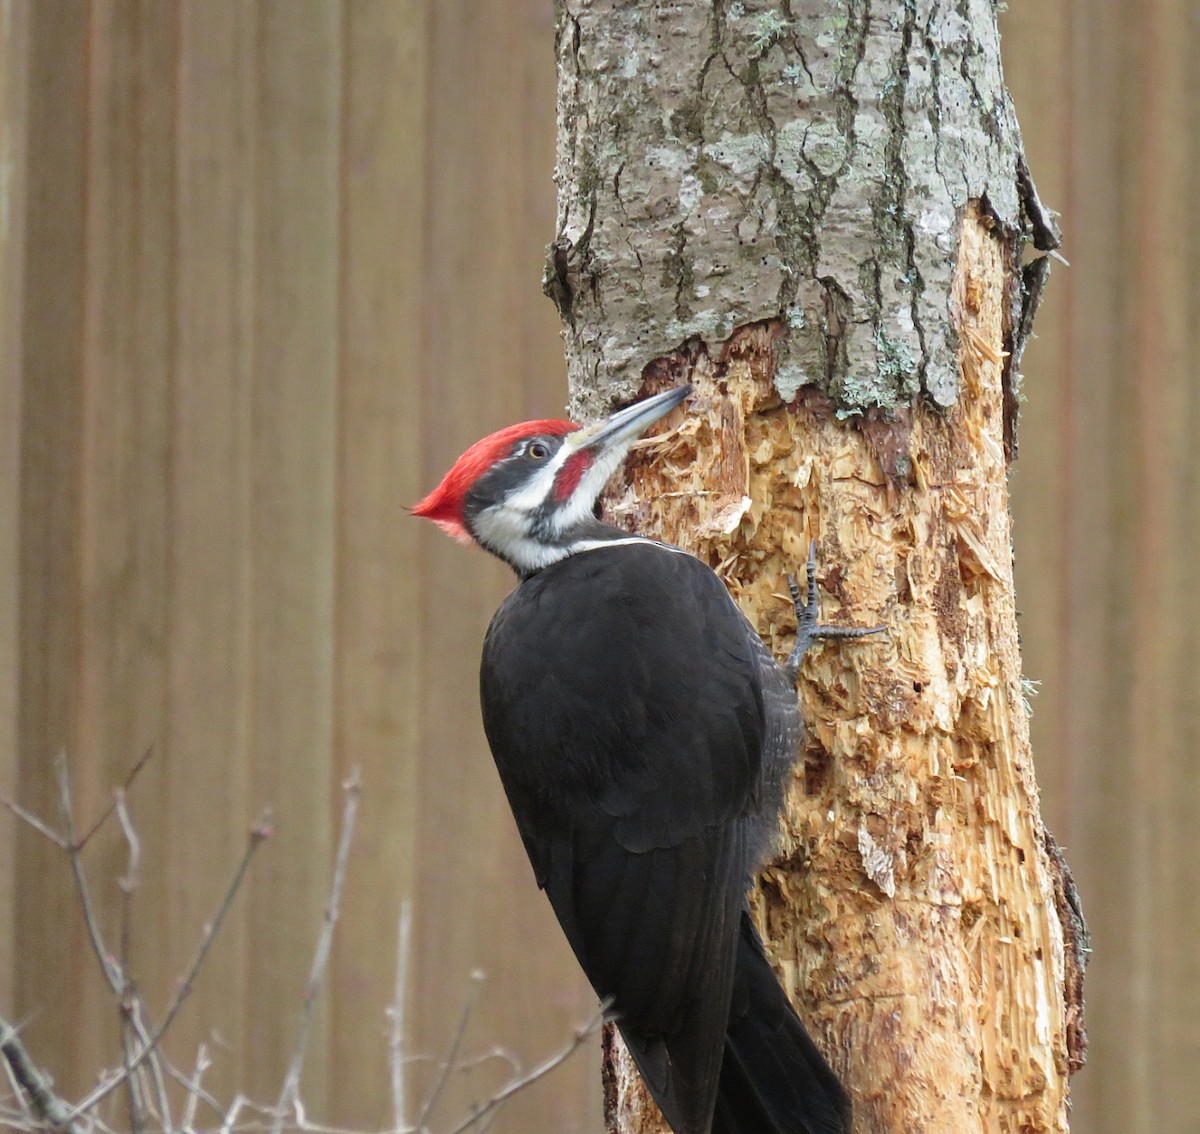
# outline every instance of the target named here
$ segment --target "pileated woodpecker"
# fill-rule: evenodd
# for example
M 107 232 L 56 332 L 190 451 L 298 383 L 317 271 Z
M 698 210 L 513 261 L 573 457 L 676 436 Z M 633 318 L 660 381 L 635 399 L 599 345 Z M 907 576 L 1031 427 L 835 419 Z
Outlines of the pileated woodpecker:
M 485 732 L 532 866 L 594 991 L 610 1002 L 614 1018 L 650 1091 L 676 1134 L 845 1134 L 850 1125 L 848 1096 L 806 1032 L 773 973 L 749 916 L 745 891 L 775 838 L 785 785 L 803 734 L 794 684 L 800 659 L 812 639 L 870 633 L 817 625 L 812 554 L 809 558 L 807 606 L 790 580 L 799 623 L 796 647 L 779 666 L 711 568 L 679 548 L 606 525 L 593 515 L 598 495 L 636 438 L 690 394 L 686 385 L 637 403 L 586 429 L 558 420 L 531 421 L 499 431 L 473 445 L 414 511 L 464 542 L 478 544 L 513 567 L 520 581 L 493 618 L 482 649 L 481 696 Z

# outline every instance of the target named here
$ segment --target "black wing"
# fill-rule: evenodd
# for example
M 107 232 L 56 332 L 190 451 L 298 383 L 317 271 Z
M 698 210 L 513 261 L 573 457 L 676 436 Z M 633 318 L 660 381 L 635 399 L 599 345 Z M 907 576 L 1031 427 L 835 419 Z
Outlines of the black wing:
M 613 1000 L 623 1033 L 656 1099 L 677 1131 L 707 1131 L 720 1070 L 744 891 L 758 850 L 763 793 L 777 795 L 779 775 L 764 776 L 764 763 L 783 765 L 779 748 L 794 745 L 800 730 L 793 694 L 789 710 L 764 711 L 764 676 L 769 706 L 786 699 L 786 683 L 715 574 L 692 556 L 646 542 L 579 553 L 525 580 L 497 612 L 485 643 L 480 677 L 485 729 L 534 870 L 596 992 Z

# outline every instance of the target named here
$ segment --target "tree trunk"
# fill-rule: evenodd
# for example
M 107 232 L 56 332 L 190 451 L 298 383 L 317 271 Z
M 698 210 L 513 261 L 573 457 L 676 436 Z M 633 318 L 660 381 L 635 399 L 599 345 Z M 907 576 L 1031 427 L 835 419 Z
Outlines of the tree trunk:
M 672 434 L 645 442 L 607 506 L 617 520 L 685 546 L 714 566 L 780 657 L 795 630 L 784 581 L 816 539 L 824 621 L 888 625 L 887 639 L 815 648 L 804 666 L 801 694 L 809 729 L 776 859 L 763 873 L 753 899 L 764 937 L 805 1021 L 854 1097 L 857 1132 L 1066 1131 L 1069 1073 L 1083 1061 L 1080 979 L 1087 943 L 1070 877 L 1039 815 L 1017 641 L 1006 474 L 1015 450 L 1018 362 L 1048 261 L 1019 267 L 1026 242 L 1048 251 L 1058 235 L 1032 188 L 1003 78 L 992 2 L 824 0 L 664 5 L 572 0 L 558 4 L 560 230 L 548 256 L 547 288 L 563 315 L 573 408 L 583 418 L 684 379 L 697 385 L 692 411 Z M 665 1130 L 613 1033 L 604 1055 L 610 1128 L 626 1134 Z

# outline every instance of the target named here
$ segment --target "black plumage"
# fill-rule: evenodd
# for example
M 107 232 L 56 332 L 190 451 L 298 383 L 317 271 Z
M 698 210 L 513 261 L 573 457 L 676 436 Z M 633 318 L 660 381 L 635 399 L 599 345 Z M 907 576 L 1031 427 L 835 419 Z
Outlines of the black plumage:
M 611 1000 L 619 1027 L 651 1092 L 677 1134 L 835 1134 L 849 1128 L 846 1095 L 810 1040 L 767 963 L 745 908 L 745 891 L 775 832 L 786 776 L 798 751 L 802 727 L 792 684 L 709 567 L 682 551 L 607 529 L 608 537 L 525 577 L 495 615 L 482 650 L 481 691 L 485 730 L 533 869 L 596 993 Z
M 481 693 L 485 729 L 533 869 L 596 993 L 607 1001 L 649 1089 L 677 1134 L 848 1134 L 850 1108 L 844 1091 L 806 1033 L 766 959 L 746 908 L 746 889 L 775 837 L 786 781 L 803 735 L 793 684 L 799 657 L 813 637 L 855 637 L 868 632 L 816 626 L 812 558 L 807 607 L 792 586 L 800 622 L 796 650 L 780 667 L 709 567 L 681 550 L 608 527 L 592 514 L 599 493 L 634 439 L 686 399 L 689 386 L 650 397 L 584 429 L 564 421 L 531 421 L 496 432 L 468 449 L 436 488 L 412 509 L 458 539 L 476 543 L 512 566 L 521 582 L 495 615 L 482 652 Z

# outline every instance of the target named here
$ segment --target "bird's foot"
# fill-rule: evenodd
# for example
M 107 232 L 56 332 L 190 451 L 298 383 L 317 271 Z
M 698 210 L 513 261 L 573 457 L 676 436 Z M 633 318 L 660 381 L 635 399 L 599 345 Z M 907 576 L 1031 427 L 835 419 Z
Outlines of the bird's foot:
M 867 628 L 819 625 L 818 620 L 818 597 L 817 593 L 815 541 L 810 541 L 806 563 L 807 595 L 803 596 L 799 586 L 791 575 L 786 576 L 797 619 L 797 633 L 795 645 L 784 666 L 791 679 L 795 680 L 803 656 L 814 641 L 833 639 L 856 639 L 883 632 L 887 629 L 883 625 Z

